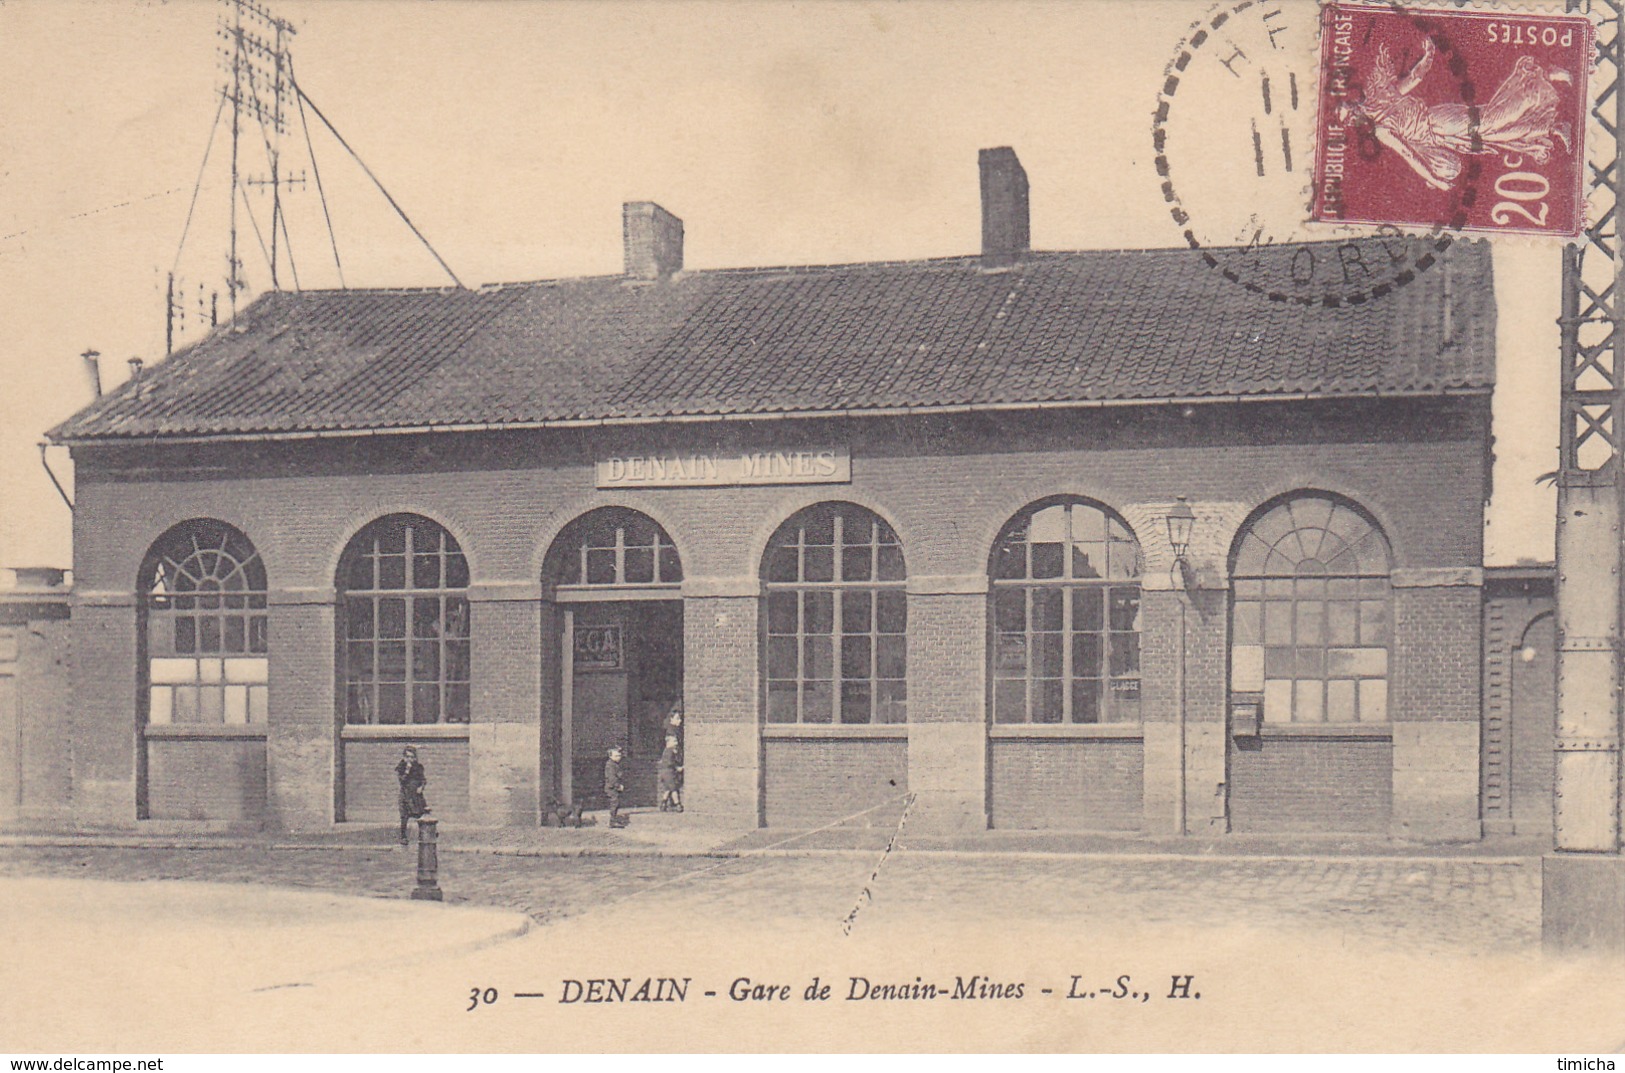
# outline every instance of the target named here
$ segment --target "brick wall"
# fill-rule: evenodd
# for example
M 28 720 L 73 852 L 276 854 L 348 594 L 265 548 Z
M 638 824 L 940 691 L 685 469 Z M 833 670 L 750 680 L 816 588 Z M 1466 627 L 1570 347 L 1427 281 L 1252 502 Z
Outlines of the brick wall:
M 478 633 L 484 643 L 471 653 L 472 703 L 481 713 L 483 722 L 518 724 L 536 724 L 539 716 L 540 686 L 538 659 L 542 644 L 538 601 L 531 599 L 476 600 L 471 603 L 471 630 Z
M 1229 678 L 1227 589 L 1198 588 L 1185 594 L 1152 587 L 1169 585 L 1166 575 L 1148 571 L 1142 602 L 1141 630 L 1142 712 L 1145 723 L 1142 821 L 1147 831 L 1159 834 L 1206 830 L 1214 808 L 1215 790 L 1227 781 L 1225 749 Z M 1181 778 L 1184 782 L 1185 823 L 1181 828 L 1179 815 Z M 1184 708 L 1183 759 L 1181 755 L 1179 720 Z M 1181 649 L 1184 669 L 1181 681 Z
M 1484 408 L 1476 402 L 1393 402 L 1374 408 L 1351 404 L 1262 404 L 1201 408 L 1190 419 L 1163 407 L 990 416 L 889 419 L 872 423 L 776 422 L 749 436 L 735 427 L 535 431 L 455 437 L 390 437 L 264 445 L 180 446 L 142 451 L 77 449 L 82 518 L 76 533 L 76 585 L 98 591 L 129 591 L 146 548 L 175 521 L 206 514 L 237 526 L 252 539 L 265 559 L 272 587 L 331 586 L 338 557 L 347 538 L 366 521 L 394 511 L 418 510 L 448 525 L 464 545 L 476 581 L 536 581 L 549 541 L 569 520 L 596 506 L 618 503 L 648 512 L 673 534 L 689 577 L 756 577 L 762 545 L 776 526 L 802 505 L 843 498 L 874 507 L 896 525 L 913 575 L 985 574 L 992 539 L 1009 517 L 1036 498 L 1066 492 L 1088 495 L 1126 513 L 1140 530 L 1157 519 L 1129 508 L 1186 495 L 1199 507 L 1198 553 L 1222 558 L 1239 522 L 1208 515 L 1206 504 L 1235 502 L 1244 512 L 1293 487 L 1320 487 L 1349 494 L 1371 510 L 1387 529 L 1399 566 L 1477 565 L 1481 552 Z M 843 442 L 853 449 L 852 485 L 596 491 L 592 462 L 615 452 L 785 442 Z
M 1482 593 L 1477 587 L 1444 587 L 1398 588 L 1393 589 L 1394 634 L 1391 652 L 1390 709 L 1394 721 L 1477 722 L 1480 709 L 1481 610 Z
M 767 738 L 763 743 L 766 824 L 776 826 L 817 826 L 850 816 L 847 826 L 885 827 L 894 825 L 903 808 L 900 800 L 908 791 L 908 753 L 906 740 Z M 894 801 L 896 807 L 879 807 L 858 817 L 853 814 Z
M 1250 746 L 1233 747 L 1230 759 L 1232 830 L 1238 833 L 1302 832 L 1342 832 L 1387 833 L 1392 811 L 1392 744 L 1386 740 L 1348 741 L 1266 737 Z
M 759 599 L 753 595 L 687 596 L 684 601 L 684 808 L 699 816 L 748 825 L 762 822 L 760 742 L 757 735 L 758 675 L 757 651 Z
M 1176 494 L 1196 504 L 1199 527 L 1190 557 L 1202 581 L 1187 639 L 1187 719 L 1215 727 L 1225 718 L 1225 561 L 1237 526 L 1263 501 L 1294 488 L 1326 489 L 1355 498 L 1384 525 L 1400 568 L 1474 567 L 1480 562 L 1487 406 L 1473 401 L 1226 405 L 1182 411 L 1167 407 L 853 421 L 543 431 L 262 444 L 77 450 L 76 570 L 86 615 L 75 614 L 75 643 L 91 664 L 75 687 L 84 811 L 103 820 L 135 814 L 133 580 L 149 544 L 177 521 L 207 515 L 240 527 L 263 555 L 272 588 L 300 611 L 273 612 L 270 812 L 281 827 L 330 822 L 336 795 L 331 620 L 333 573 L 346 540 L 370 519 L 397 511 L 419 511 L 448 525 L 468 555 L 475 587 L 501 594 L 475 611 L 475 725 L 504 729 L 472 742 L 471 807 L 496 822 L 527 822 L 537 797 L 551 796 L 558 736 L 554 622 L 540 605 L 542 561 L 553 539 L 573 517 L 610 503 L 644 511 L 663 525 L 677 543 L 684 565 L 688 802 L 696 814 L 760 819 L 765 772 L 758 731 L 757 579 L 766 539 L 795 509 L 824 500 L 856 501 L 882 514 L 901 536 L 912 580 L 985 578 L 991 544 L 1009 517 L 1034 500 L 1066 492 L 1093 498 L 1127 517 L 1145 548 L 1148 585 L 1169 566 L 1162 515 Z M 1395 719 L 1476 719 L 1477 589 L 1396 593 Z M 793 442 L 848 444 L 853 458 L 851 485 L 596 491 L 592 462 L 605 455 L 701 447 L 739 449 Z M 915 722 L 969 729 L 985 722 L 986 622 L 980 595 L 918 588 L 911 579 L 910 706 Z M 914 772 L 921 795 L 956 799 L 987 784 L 976 743 L 950 734 L 927 749 L 923 730 L 918 762 L 945 768 Z M 1147 594 L 1145 720 L 1166 723 L 1178 708 L 1169 692 L 1171 595 Z M 1184 759 L 1204 784 L 1223 778 L 1223 750 L 1205 743 Z M 1145 774 L 1147 809 L 1164 790 L 1178 756 Z M 953 806 L 974 822 L 974 801 Z
M 983 721 L 987 649 L 987 603 L 985 594 L 912 594 L 908 600 L 909 721 L 925 723 L 945 722 L 958 723 Z
M 149 818 L 160 820 L 189 820 L 258 825 L 266 812 L 266 744 L 264 738 L 229 738 L 221 739 L 151 739 L 146 742 Z
M 427 740 L 404 733 L 400 738 L 357 740 L 343 742 L 345 819 L 351 822 L 397 822 L 399 792 L 395 769 L 405 744 L 410 743 L 416 747 L 427 778 L 425 797 L 436 818 L 457 820 L 469 818 L 469 746 L 466 740 Z
M 970 575 L 957 578 L 915 577 L 908 598 L 909 630 L 909 709 L 908 774 L 918 799 L 910 821 L 918 831 L 942 833 L 985 830 L 988 824 L 987 757 L 985 714 L 987 683 L 987 597 L 985 576 Z
M 1394 724 L 1392 782 L 1394 810 L 1392 830 L 1396 837 L 1429 840 L 1472 840 L 1482 836 L 1480 781 L 1482 652 L 1482 590 L 1464 585 L 1411 587 L 1396 585 L 1393 591 L 1394 631 L 1390 659 L 1390 717 Z
M 991 742 L 991 826 L 1006 829 L 1134 830 L 1141 825 L 1142 749 L 1140 740 L 1031 740 L 999 739 Z
M 272 596 L 268 628 L 270 665 L 267 752 L 268 776 L 268 825 L 274 829 L 290 831 L 325 829 L 343 812 L 341 757 L 337 742 L 334 617 L 331 592 L 318 589 L 306 592 L 275 592 Z

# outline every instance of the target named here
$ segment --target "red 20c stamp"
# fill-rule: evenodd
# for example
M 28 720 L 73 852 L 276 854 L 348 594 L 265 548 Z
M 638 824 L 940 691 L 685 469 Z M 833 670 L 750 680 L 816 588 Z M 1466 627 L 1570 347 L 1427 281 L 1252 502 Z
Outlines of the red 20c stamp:
M 1364 223 L 1509 233 L 1577 235 L 1585 224 L 1583 180 L 1585 116 L 1589 103 L 1586 81 L 1593 50 L 1591 23 L 1584 17 L 1407 9 L 1390 4 L 1332 3 L 1322 9 L 1320 97 L 1311 220 L 1329 223 Z

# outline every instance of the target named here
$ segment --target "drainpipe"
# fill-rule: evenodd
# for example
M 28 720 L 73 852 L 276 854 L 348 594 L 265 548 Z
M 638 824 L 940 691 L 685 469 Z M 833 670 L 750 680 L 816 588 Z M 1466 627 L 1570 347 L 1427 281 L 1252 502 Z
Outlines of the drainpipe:
M 48 442 L 42 441 L 38 444 L 40 455 L 41 463 L 51 482 L 71 513 L 74 509 L 74 505 L 60 482 L 50 467 L 47 455 Z

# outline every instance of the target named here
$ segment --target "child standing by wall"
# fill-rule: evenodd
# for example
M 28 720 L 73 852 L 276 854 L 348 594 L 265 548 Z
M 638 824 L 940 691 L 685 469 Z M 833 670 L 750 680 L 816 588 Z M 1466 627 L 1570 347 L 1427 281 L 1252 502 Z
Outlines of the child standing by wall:
M 408 844 L 408 821 L 430 813 L 423 791 L 427 781 L 425 769 L 418 759 L 417 752 L 413 746 L 403 748 L 402 756 L 395 769 L 399 785 L 399 809 L 400 815 L 399 842 L 402 846 Z
M 681 777 L 682 767 L 678 739 L 675 734 L 668 733 L 664 750 L 657 765 L 658 788 L 660 800 L 659 807 L 661 811 L 669 811 L 682 812 L 681 791 Z
M 614 746 L 609 749 L 604 771 L 604 790 L 609 803 L 609 825 L 613 828 L 622 828 L 627 826 L 627 819 L 620 814 L 621 796 L 625 789 L 621 765 L 623 753 L 619 746 Z

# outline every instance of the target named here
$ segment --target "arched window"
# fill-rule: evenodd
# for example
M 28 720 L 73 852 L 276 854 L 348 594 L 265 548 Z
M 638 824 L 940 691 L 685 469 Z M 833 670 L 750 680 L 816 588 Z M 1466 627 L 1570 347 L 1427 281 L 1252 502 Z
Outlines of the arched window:
M 675 544 L 663 528 L 647 516 L 630 509 L 614 507 L 597 509 L 571 522 L 559 536 L 551 552 L 550 578 L 559 586 L 616 587 L 642 587 L 680 584 L 683 571 Z
M 846 502 L 808 507 L 784 523 L 769 542 L 763 565 L 766 594 L 767 643 L 766 666 L 767 695 L 766 720 L 772 723 L 900 723 L 906 721 L 906 572 L 902 548 L 891 526 L 870 511 Z
M 1387 722 L 1387 679 L 1390 632 L 1390 549 L 1377 526 L 1352 504 L 1322 493 L 1303 493 L 1278 502 L 1253 519 L 1238 537 L 1232 565 L 1232 691 L 1263 694 L 1263 718 L 1270 722 Z
M 352 724 L 403 724 L 468 723 L 470 718 L 469 572 L 467 562 L 456 540 L 441 525 L 421 516 L 404 514 L 385 517 L 368 525 L 348 544 L 339 569 L 339 608 L 342 645 L 342 698 L 345 722 Z
M 1140 718 L 1140 551 L 1134 535 L 1120 519 L 1088 501 L 1070 498 L 1040 502 L 1023 510 L 1003 530 L 992 554 L 991 571 L 993 610 L 993 712 L 997 723 L 1081 724 L 1137 722 Z
M 257 551 L 245 535 L 225 523 L 202 518 L 170 529 L 149 551 L 139 580 L 146 658 L 147 720 L 149 724 L 265 724 L 268 712 L 267 575 Z

